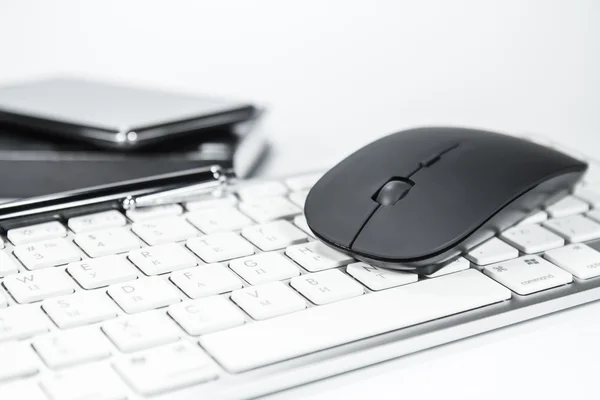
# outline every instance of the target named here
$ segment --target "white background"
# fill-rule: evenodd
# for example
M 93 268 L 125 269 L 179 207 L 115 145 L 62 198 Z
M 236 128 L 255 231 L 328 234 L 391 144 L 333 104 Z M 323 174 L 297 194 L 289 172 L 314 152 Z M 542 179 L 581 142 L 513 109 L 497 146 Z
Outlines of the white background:
M 267 124 L 273 146 L 273 156 L 262 171 L 266 175 L 278 175 L 332 165 L 343 156 L 382 135 L 405 128 L 429 124 L 470 126 L 510 132 L 534 132 L 571 143 L 574 147 L 593 153 L 600 150 L 600 1 L 586 1 L 304 1 L 300 2 L 280 1 L 105 1 L 89 2 L 0 0 L 0 84 L 56 74 L 73 74 L 166 89 L 228 96 L 268 104 L 271 111 Z M 600 360 L 600 304 L 593 304 L 429 351 L 296 390 L 285 397 L 305 396 L 317 399 L 379 397 L 396 398 L 466 398 L 489 399 L 526 398 L 598 398 L 597 371 Z

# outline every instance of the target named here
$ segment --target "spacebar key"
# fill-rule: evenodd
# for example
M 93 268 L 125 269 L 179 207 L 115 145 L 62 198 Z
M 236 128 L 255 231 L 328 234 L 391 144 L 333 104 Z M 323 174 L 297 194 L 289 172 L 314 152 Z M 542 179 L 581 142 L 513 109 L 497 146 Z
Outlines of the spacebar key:
M 481 307 L 508 299 L 512 296 L 509 290 L 475 270 L 467 270 L 445 276 L 358 297 L 336 303 L 312 308 L 299 312 L 206 335 L 200 338 L 200 344 L 226 369 L 235 373 L 245 371 L 369 337 Z

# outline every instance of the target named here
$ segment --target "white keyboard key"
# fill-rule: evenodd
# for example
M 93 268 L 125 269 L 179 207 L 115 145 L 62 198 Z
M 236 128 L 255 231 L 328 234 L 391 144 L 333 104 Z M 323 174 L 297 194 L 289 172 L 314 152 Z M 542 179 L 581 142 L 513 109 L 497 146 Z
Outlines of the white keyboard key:
M 470 264 L 468 260 L 460 256 L 459 258 L 435 272 L 431 274 L 425 275 L 428 278 L 435 278 L 452 273 L 458 272 L 470 268 Z
M 8 239 L 15 245 L 20 245 L 50 239 L 65 237 L 67 233 L 66 229 L 59 221 L 53 221 L 51 222 L 43 223 L 9 230 L 7 234 Z
M 186 246 L 205 262 L 210 263 L 218 262 L 246 256 L 254 254 L 254 248 L 246 241 L 238 235 L 234 233 L 228 232 L 208 235 L 196 238 L 189 239 Z
M 181 217 L 171 217 L 169 218 L 160 218 L 139 222 L 133 223 L 131 228 L 134 233 L 151 246 L 168 243 L 182 241 L 200 234 L 201 233 Z
M 212 296 L 206 298 L 184 302 L 170 306 L 168 310 L 169 315 L 190 335 L 196 336 L 225 329 L 244 324 L 245 320 L 243 313 L 227 299 L 221 296 Z
M 370 289 L 375 291 L 387 289 L 397 286 L 403 285 L 416 282 L 418 279 L 418 275 L 413 273 L 380 268 L 361 262 L 357 262 L 347 266 L 346 271 L 352 276 Z
M 588 211 L 589 207 L 588 203 L 575 197 L 571 196 L 568 196 L 547 207 L 546 210 L 552 218 L 559 218 L 571 215 L 579 214 Z
M 66 370 L 62 372 L 54 374 L 50 377 L 42 381 L 42 386 L 53 400 L 93 400 L 124 400 L 128 397 L 125 385 L 114 370 L 108 365 L 96 363 Z
M 7 297 L 6 296 L 2 290 L 0 290 L 0 309 L 3 308 L 7 307 L 8 305 Z
M 600 222 L 600 208 L 596 209 L 595 209 L 587 213 L 586 212 L 586 216 L 592 219 L 597 222 Z
M 309 235 L 314 236 L 313 232 L 310 229 L 306 221 L 306 219 L 304 215 L 299 215 L 294 218 L 294 224 L 298 227 L 303 231 Z
M 47 269 L 32 273 L 28 272 L 9 276 L 4 279 L 4 286 L 17 302 L 22 303 L 28 303 L 42 300 L 52 297 L 69 294 L 74 292 L 73 283 L 65 272 L 59 269 Z
M 127 259 L 122 256 L 111 255 L 94 259 L 89 259 L 74 263 L 69 264 L 67 270 L 72 277 L 85 289 L 93 289 L 119 283 L 137 279 L 138 272 Z
M 317 241 L 307 243 L 293 246 L 286 248 L 285 254 L 293 260 L 309 271 L 315 272 L 327 269 L 339 267 L 354 262 L 352 258 L 327 246 L 321 242 Z
M 40 387 L 36 384 L 29 381 L 17 381 L 17 382 L 1 386 L 0 387 L 0 399 L 31 400 L 48 400 L 48 397 L 44 393 Z
M 81 259 L 79 252 L 73 244 L 65 239 L 60 238 L 58 239 L 52 239 L 25 245 L 19 245 L 14 248 L 14 254 L 25 266 L 28 270 L 33 270 L 51 267 L 76 261 Z
M 116 307 L 109 299 L 104 292 L 82 292 L 66 296 L 44 300 L 42 307 L 44 310 L 56 324 L 59 328 L 70 328 L 94 323 L 106 320 L 117 316 Z
M 126 318 L 121 318 L 107 322 L 101 327 L 104 332 L 122 352 L 131 352 L 158 346 L 177 341 L 180 337 L 181 333 L 173 321 L 161 312 L 149 312 Z
M 18 273 L 18 265 L 16 261 L 8 254 L 4 251 L 0 251 L 0 278 L 4 277 L 9 275 Z
M 600 238 L 600 224 L 597 223 L 581 215 L 575 215 L 556 219 L 552 219 L 544 223 L 544 226 L 563 237 L 570 242 L 582 242 Z
M 242 230 L 241 234 L 259 248 L 264 251 L 270 251 L 275 250 L 306 241 L 307 236 L 300 230 L 287 221 L 276 221 L 265 224 L 249 227 Z
M 560 268 L 537 256 L 525 256 L 520 258 L 487 266 L 484 268 L 484 273 L 517 293 L 521 295 L 526 295 L 566 284 L 572 282 L 572 275 Z
M 538 211 L 530 215 L 518 223 L 517 226 L 529 225 L 534 224 L 542 223 L 548 219 L 548 214 L 544 211 Z
M 242 288 L 242 283 L 240 279 L 223 264 L 205 264 L 197 267 L 175 272 L 170 277 L 171 281 L 176 285 L 188 296 L 193 299 L 219 294 Z
M 302 310 L 306 308 L 306 303 L 302 298 L 287 286 L 281 282 L 272 282 L 268 283 L 246 288 L 232 292 L 231 299 L 255 320 L 261 320 L 278 316 Z
M 302 191 L 294 192 L 290 193 L 288 197 L 292 203 L 299 207 L 303 210 L 304 208 L 307 196 L 308 196 L 309 190 L 304 190 Z
M 272 252 L 268 253 L 263 253 L 231 261 L 229 267 L 251 285 L 287 279 L 300 275 L 300 270 L 294 263 L 279 253 Z
M 101 230 L 91 233 L 76 234 L 75 241 L 90 257 L 99 257 L 121 253 L 140 248 L 141 244 L 139 239 L 135 235 L 125 228 L 112 228 L 105 230 Z
M 494 237 L 481 244 L 467 253 L 466 258 L 478 265 L 486 265 L 508 260 L 510 259 L 517 258 L 519 254 L 518 250 L 496 237 Z
M 238 230 L 253 224 L 251 219 L 234 208 L 222 207 L 224 208 L 206 209 L 188 213 L 186 217 L 190 223 L 205 233 L 208 234 Z
M 183 207 L 177 204 L 170 204 L 166 205 L 162 205 L 149 207 L 138 208 L 131 210 L 125 211 L 128 218 L 135 222 L 156 218 L 159 218 L 182 215 L 183 211 Z
M 197 261 L 195 257 L 181 245 L 174 243 L 150 247 L 147 247 L 129 252 L 128 259 L 139 268 L 147 275 L 156 275 L 174 271 L 179 269 L 190 268 L 197 265 Z
M 313 173 L 291 177 L 286 179 L 285 183 L 291 191 L 297 191 L 309 189 L 323 176 L 323 173 Z
M 73 232 L 77 233 L 88 232 L 100 229 L 115 227 L 120 227 L 126 225 L 127 220 L 123 214 L 116 210 L 107 211 L 70 218 L 68 221 L 68 226 Z
M 0 310 L 0 342 L 11 340 L 16 340 L 30 337 L 39 334 L 44 333 L 48 331 L 50 322 L 38 306 L 23 306 L 19 307 L 11 307 Z
M 5 244 L 4 240 L 0 237 L 0 249 L 4 249 L 5 248 Z
M 360 284 L 338 270 L 330 270 L 316 273 L 303 275 L 292 279 L 289 284 L 316 305 L 320 305 L 346 299 L 364 294 L 364 289 Z
M 503 301 L 512 297 L 509 290 L 473 269 L 373 293 L 279 317 L 201 336 L 200 343 L 221 365 L 229 371 L 237 373 L 370 337 Z M 410 304 L 410 312 L 399 312 L 398 305 Z
M 593 277 L 600 276 L 600 252 L 584 244 L 573 244 L 562 248 L 547 251 L 543 257 L 581 279 L 588 279 Z
M 210 195 L 200 199 L 192 201 L 186 203 L 186 208 L 190 211 L 210 209 L 218 208 L 227 207 L 231 208 L 236 206 L 238 202 L 237 198 L 232 194 L 227 194 L 221 197 Z
M 215 379 L 218 371 L 210 364 L 210 359 L 201 351 L 199 347 L 187 342 L 181 342 L 175 344 L 147 351 L 116 362 L 115 367 L 121 376 L 139 393 L 145 395 L 152 395 L 165 392 Z
M 555 248 L 560 247 L 564 245 L 564 239 L 550 231 L 538 225 L 529 225 L 521 227 L 517 226 L 509 229 L 501 233 L 501 238 L 521 251 L 528 254 L 541 252 Z
M 36 338 L 33 342 L 33 346 L 48 367 L 53 369 L 62 368 L 78 364 L 102 359 L 110 356 L 111 350 L 108 340 L 101 333 L 98 329 L 81 329 L 70 331 L 55 335 Z
M 290 217 L 301 213 L 301 209 L 285 198 L 281 197 L 267 197 L 263 198 L 242 201 L 239 205 L 240 210 L 255 221 L 259 223 L 263 223 L 279 219 Z
M 159 277 L 153 277 L 145 279 L 141 279 L 131 282 L 112 285 L 108 288 L 108 293 L 115 302 L 126 312 L 130 314 L 154 309 L 167 306 L 180 301 L 179 294 L 174 287 L 164 280 Z
M 243 200 L 249 200 L 251 199 L 285 195 L 287 192 L 287 188 L 282 184 L 278 182 L 273 181 L 264 182 L 247 184 L 245 186 L 238 188 L 238 196 Z
M 39 371 L 39 364 L 35 355 L 30 346 L 20 342 L 10 343 L 0 344 L 0 367 L 0 382 L 11 379 L 34 375 Z
M 596 208 L 600 208 L 600 192 L 599 190 L 587 187 L 578 187 L 574 193 L 575 196 L 588 203 L 591 207 Z

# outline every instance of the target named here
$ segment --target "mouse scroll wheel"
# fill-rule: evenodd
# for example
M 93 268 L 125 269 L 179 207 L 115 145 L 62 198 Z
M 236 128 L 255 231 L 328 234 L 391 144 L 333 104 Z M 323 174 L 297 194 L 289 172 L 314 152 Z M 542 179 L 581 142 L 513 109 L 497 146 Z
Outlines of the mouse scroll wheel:
M 386 183 L 374 196 L 373 199 L 380 204 L 384 206 L 393 205 L 397 203 L 401 199 L 407 195 L 410 190 L 414 185 L 414 182 L 408 179 L 394 178 Z

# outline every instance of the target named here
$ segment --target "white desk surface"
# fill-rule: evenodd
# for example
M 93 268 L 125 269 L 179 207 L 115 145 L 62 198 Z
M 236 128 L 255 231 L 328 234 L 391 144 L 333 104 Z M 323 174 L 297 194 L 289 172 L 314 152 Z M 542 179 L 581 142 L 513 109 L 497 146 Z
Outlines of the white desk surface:
M 592 152 L 600 150 L 600 1 L 417 1 L 306 1 L 301 2 L 224 0 L 163 2 L 0 0 L 0 84 L 57 74 L 73 74 L 167 89 L 227 96 L 264 102 L 271 110 L 266 126 L 272 134 L 273 156 L 260 172 L 272 176 L 329 166 L 352 151 L 386 133 L 421 125 L 461 125 L 511 132 L 534 132 L 571 143 L 576 148 Z M 523 398 L 598 398 L 597 367 L 600 356 L 600 302 L 514 326 L 290 391 L 271 398 L 350 399 L 369 398 L 429 398 L 492 399 Z

